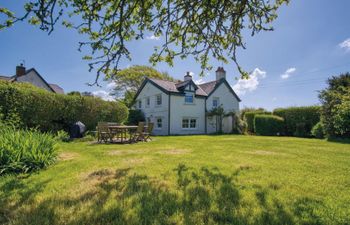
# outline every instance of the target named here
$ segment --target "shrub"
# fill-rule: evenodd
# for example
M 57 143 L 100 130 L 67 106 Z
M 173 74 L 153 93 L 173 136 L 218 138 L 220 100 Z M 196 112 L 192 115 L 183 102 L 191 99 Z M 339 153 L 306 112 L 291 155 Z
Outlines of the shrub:
M 240 116 L 235 113 L 231 115 L 233 120 L 232 122 L 233 124 L 232 129 L 232 133 L 235 134 L 245 134 L 247 131 L 247 123 L 243 120 L 240 118 Z
M 56 141 L 53 135 L 40 133 L 39 131 L 33 130 L 18 130 L 11 126 L 2 125 L 0 132 L 0 174 L 11 173 L 26 173 L 44 168 L 45 168 L 55 162 L 57 154 L 56 151 Z
M 271 115 L 256 115 L 254 119 L 254 125 L 255 131 L 257 135 L 268 135 L 272 136 L 277 135 L 282 135 L 284 132 L 284 122 L 283 118 L 277 116 Z
M 254 126 L 254 119 L 256 115 L 261 114 L 270 114 L 272 113 L 262 110 L 256 110 L 258 111 L 253 111 L 245 112 L 244 117 L 245 120 L 247 125 L 247 131 L 250 133 L 255 133 Z
M 55 137 L 55 138 L 57 141 L 68 142 L 70 141 L 70 137 L 68 133 L 62 130 L 58 131 Z
M 285 122 L 285 134 L 290 136 L 305 137 L 311 137 L 311 130 L 320 120 L 320 106 L 307 106 L 305 107 L 297 107 L 281 108 L 273 110 L 273 114 L 283 118 Z
M 324 126 L 324 130 L 327 137 L 334 139 L 335 138 L 350 138 L 350 80 L 350 73 L 346 73 L 338 76 L 334 76 L 327 80 L 328 86 L 326 89 L 320 92 L 319 97 L 322 103 L 321 120 Z
M 0 112 L 6 121 L 10 119 L 13 121 L 16 120 L 20 127 L 27 128 L 37 128 L 43 131 L 50 131 L 55 132 L 61 130 L 68 130 L 69 125 L 77 121 L 81 121 L 86 125 L 87 129 L 94 129 L 99 121 L 106 121 L 122 123 L 127 119 L 128 113 L 128 109 L 123 103 L 117 102 L 108 102 L 96 97 L 88 97 L 76 95 L 66 95 L 51 93 L 30 84 L 22 83 L 12 83 L 5 81 L 0 81 Z
M 128 122 L 126 122 L 130 125 L 136 125 L 140 122 L 144 122 L 145 121 L 145 117 L 143 112 L 141 110 L 135 109 L 137 110 L 129 110 Z
M 323 124 L 320 122 L 319 122 L 313 127 L 311 132 L 313 136 L 317 138 L 322 139 L 324 138 L 324 131 Z

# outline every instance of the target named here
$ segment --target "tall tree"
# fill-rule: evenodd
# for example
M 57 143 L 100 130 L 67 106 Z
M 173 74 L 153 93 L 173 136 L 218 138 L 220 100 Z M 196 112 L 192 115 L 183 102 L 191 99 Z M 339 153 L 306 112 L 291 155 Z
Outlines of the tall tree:
M 319 97 L 321 101 L 322 105 L 321 116 L 321 120 L 327 136 L 332 137 L 343 137 L 350 138 L 350 73 L 346 73 L 338 76 L 334 76 L 327 81 L 328 87 L 324 90 L 320 92 Z
M 112 95 L 123 99 L 124 103 L 130 107 L 133 103 L 133 99 L 138 89 L 141 85 L 145 77 L 173 81 L 174 79 L 166 72 L 160 72 L 151 67 L 138 65 L 136 65 L 119 71 L 117 75 L 113 75 L 111 78 L 112 82 L 114 82 L 115 86 Z
M 245 48 L 242 30 L 250 30 L 252 36 L 261 31 L 269 31 L 273 29 L 271 24 L 277 17 L 277 9 L 283 4 L 290 0 L 210 0 L 204 1 L 182 0 L 56 0 L 28 0 L 24 5 L 25 11 L 24 15 L 17 15 L 6 8 L 0 8 L 0 14 L 3 14 L 0 29 L 11 26 L 16 22 L 25 20 L 50 34 L 58 22 L 62 22 L 64 26 L 77 29 L 80 34 L 87 35 L 81 40 L 89 40 L 79 42 L 79 50 L 86 45 L 92 51 L 83 58 L 89 61 L 90 70 L 96 69 L 97 74 L 95 84 L 102 73 L 107 77 L 118 72 L 118 65 L 121 59 L 131 59 L 131 54 L 126 43 L 131 41 L 143 39 L 147 35 L 153 35 L 161 38 L 162 44 L 155 48 L 149 59 L 151 63 L 165 62 L 172 66 L 175 57 L 185 58 L 192 55 L 201 65 L 202 73 L 212 68 L 208 61 L 210 56 L 227 64 L 231 59 L 236 65 L 243 78 L 249 75 L 241 68 L 236 57 L 237 48 Z

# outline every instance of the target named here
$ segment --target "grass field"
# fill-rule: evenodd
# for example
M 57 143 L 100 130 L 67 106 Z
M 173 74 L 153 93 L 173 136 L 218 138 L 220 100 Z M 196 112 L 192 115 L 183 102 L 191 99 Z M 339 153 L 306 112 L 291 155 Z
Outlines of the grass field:
M 11 175 L 0 177 L 0 224 L 161 224 L 350 224 L 350 145 L 319 140 L 282 137 L 267 137 L 222 135 L 224 136 L 201 136 L 155 137 L 152 142 L 129 145 L 102 145 L 85 142 L 63 143 L 59 145 L 60 159 L 56 164 L 45 170 L 29 176 L 18 177 Z

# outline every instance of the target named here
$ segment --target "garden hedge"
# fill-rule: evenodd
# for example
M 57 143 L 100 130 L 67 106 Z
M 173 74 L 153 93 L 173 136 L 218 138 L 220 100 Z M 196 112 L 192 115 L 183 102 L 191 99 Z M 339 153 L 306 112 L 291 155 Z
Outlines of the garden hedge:
M 254 117 L 254 126 L 255 132 L 257 135 L 276 136 L 282 135 L 284 132 L 284 119 L 278 116 L 270 115 L 265 115 L 259 114 Z
M 98 121 L 125 122 L 128 116 L 128 109 L 123 103 L 117 102 L 108 102 L 99 98 L 74 95 L 68 95 L 52 93 L 29 84 L 25 83 L 13 83 L 5 81 L 0 81 L 0 114 L 2 114 L 4 121 L 13 121 L 21 127 L 28 128 L 34 127 L 44 131 L 50 131 L 67 130 L 69 125 L 77 121 L 81 121 L 86 125 L 88 130 L 95 129 Z
M 255 111 L 245 112 L 244 117 L 247 124 L 247 131 L 250 133 L 255 133 L 254 124 L 254 119 L 256 115 L 262 114 L 266 114 L 268 115 L 272 113 L 265 111 L 262 110 L 259 110 Z
M 299 107 L 279 108 L 274 110 L 272 114 L 279 116 L 283 118 L 285 122 L 285 134 L 289 136 L 306 137 L 311 137 L 311 131 L 314 126 L 320 121 L 320 106 L 306 106 L 304 107 Z

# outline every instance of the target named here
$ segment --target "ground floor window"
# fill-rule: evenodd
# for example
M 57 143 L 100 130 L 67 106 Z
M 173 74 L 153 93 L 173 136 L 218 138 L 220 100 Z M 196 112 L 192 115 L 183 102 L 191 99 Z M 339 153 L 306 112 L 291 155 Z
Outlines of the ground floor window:
M 156 118 L 156 128 L 161 129 L 162 127 L 162 118 Z
M 182 128 L 185 129 L 193 129 L 197 128 L 197 119 L 195 118 L 183 118 L 182 121 Z

